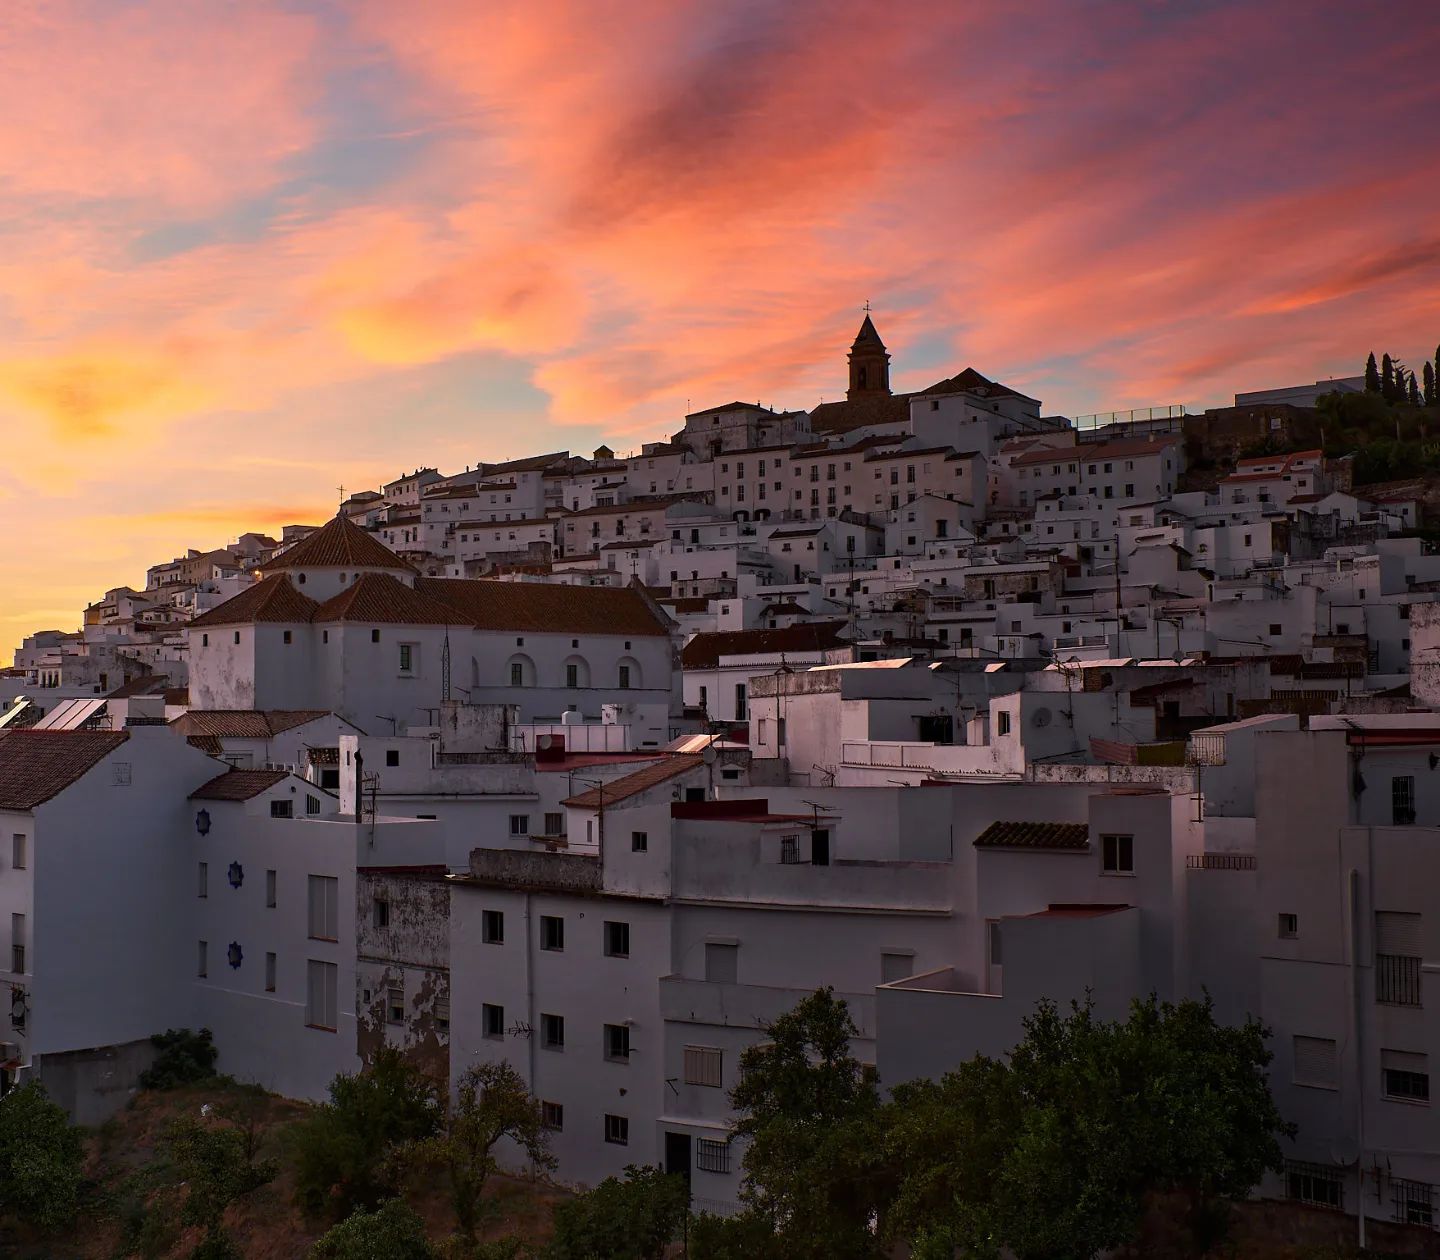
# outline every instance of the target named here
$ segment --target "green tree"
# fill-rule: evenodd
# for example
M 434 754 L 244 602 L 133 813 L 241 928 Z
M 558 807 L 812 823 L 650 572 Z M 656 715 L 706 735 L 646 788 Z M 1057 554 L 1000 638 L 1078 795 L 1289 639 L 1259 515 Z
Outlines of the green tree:
M 157 1052 L 153 1063 L 139 1075 L 141 1088 L 164 1090 L 198 1082 L 213 1077 L 218 1053 L 211 1030 L 203 1027 L 197 1033 L 187 1029 L 167 1029 L 165 1033 L 152 1035 L 150 1040 Z
M 650 1166 L 625 1168 L 624 1180 L 608 1177 L 592 1190 L 556 1207 L 553 1218 L 555 1236 L 544 1253 L 545 1260 L 588 1260 L 602 1256 L 610 1260 L 660 1260 L 668 1244 L 678 1236 L 688 1206 L 689 1189 L 683 1178 Z
M 407 1162 L 443 1168 L 447 1176 L 449 1193 L 461 1241 L 473 1245 L 480 1218 L 487 1179 L 497 1170 L 496 1147 L 506 1138 L 517 1145 L 535 1166 L 552 1170 L 556 1161 L 549 1152 L 540 1103 L 529 1092 L 522 1077 L 509 1062 L 475 1064 L 465 1071 L 458 1082 L 456 1095 L 437 1131 L 409 1144 L 402 1153 Z
M 1365 391 L 1371 393 L 1379 393 L 1381 389 L 1381 379 L 1374 352 L 1372 351 L 1367 358 L 1364 375 L 1365 379 Z
M 373 1206 L 395 1193 L 398 1169 L 393 1158 L 396 1148 L 435 1134 L 443 1115 L 438 1084 L 410 1064 L 398 1050 L 388 1046 L 378 1052 L 372 1065 L 359 1074 L 340 1074 L 329 1086 L 330 1101 L 315 1108 L 292 1132 L 297 1202 L 312 1213 L 333 1207 L 346 1216 L 356 1205 Z
M 273 1162 L 255 1160 L 253 1148 L 243 1130 L 224 1124 L 206 1123 L 188 1116 L 173 1120 L 165 1132 L 165 1149 L 175 1174 L 186 1190 L 179 1216 L 183 1224 L 202 1227 L 204 1234 L 193 1255 L 213 1260 L 236 1254 L 223 1223 L 224 1210 L 233 1202 L 276 1177 L 277 1168 Z
M 767 1026 L 767 1043 L 747 1048 L 740 1058 L 740 1080 L 730 1094 L 739 1117 L 734 1133 L 747 1141 L 741 1197 L 751 1211 L 770 1226 L 790 1257 L 861 1257 L 874 1255 L 877 1246 L 872 1224 L 879 1207 L 882 1176 L 877 1079 L 873 1067 L 861 1064 L 851 1053 L 849 1041 L 859 1033 L 845 1003 L 825 987 Z
M 1421 398 L 1416 376 L 1413 372 L 1408 373 L 1407 388 L 1407 400 L 1411 406 L 1420 406 Z
M 1390 355 L 1385 353 L 1382 360 L 1381 379 L 1381 391 L 1385 401 L 1392 403 L 1395 399 L 1395 389 L 1394 366 Z
M 11 1215 L 43 1229 L 56 1228 L 72 1219 L 77 1207 L 82 1176 L 83 1153 L 80 1131 L 70 1124 L 63 1108 L 50 1100 L 39 1081 L 30 1081 L 0 1098 L 0 1216 Z
M 309 1250 L 310 1260 L 434 1260 L 436 1252 L 429 1243 L 421 1217 L 400 1198 L 385 1200 L 373 1213 L 361 1207 L 325 1233 Z
M 703 1213 L 693 1218 L 689 1226 L 687 1253 L 689 1260 L 785 1260 L 792 1254 L 778 1236 L 770 1223 L 753 1212 L 747 1212 L 731 1217 L 724 1217 Z
M 1436 391 L 1437 380 L 1435 367 L 1427 361 L 1423 366 L 1423 396 L 1425 405 L 1432 407 L 1440 405 L 1440 398 Z

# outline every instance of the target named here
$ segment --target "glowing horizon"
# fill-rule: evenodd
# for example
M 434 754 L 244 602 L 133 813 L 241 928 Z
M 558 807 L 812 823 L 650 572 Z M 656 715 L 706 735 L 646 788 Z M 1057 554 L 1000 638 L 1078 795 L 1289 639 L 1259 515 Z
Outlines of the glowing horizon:
M 175 0 L 13 0 L 0 17 L 0 171 L 0 403 L 6 459 L 0 470 L 0 659 L 31 630 L 77 628 L 84 605 L 178 553 L 333 513 L 339 483 L 358 490 L 427 463 L 445 471 L 552 449 L 624 448 L 673 434 L 685 412 L 736 397 L 805 410 L 844 391 L 844 355 L 869 299 L 900 390 L 919 388 L 969 365 L 1070 415 L 1155 404 L 1220 405 L 1239 391 L 1359 374 L 1367 352 L 1391 351 L 1416 368 L 1440 343 L 1439 11 L 1417 0 L 1390 5 L 1383 20 L 1343 3 L 916 3 L 889 10 L 851 0 L 713 4 L 637 0 L 608 4 L 257 0 L 240 8 Z

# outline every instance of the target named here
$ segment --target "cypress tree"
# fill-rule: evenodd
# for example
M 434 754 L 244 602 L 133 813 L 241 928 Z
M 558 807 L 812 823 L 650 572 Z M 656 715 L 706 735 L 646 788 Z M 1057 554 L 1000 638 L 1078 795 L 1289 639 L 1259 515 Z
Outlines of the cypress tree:
M 1381 381 L 1381 391 L 1386 401 L 1394 401 L 1395 391 L 1393 362 L 1390 355 L 1386 352 L 1382 358 Z
M 1407 397 L 1407 401 L 1413 406 L 1419 406 L 1421 399 L 1416 376 L 1412 371 L 1408 374 Z
M 1381 388 L 1380 375 L 1375 356 L 1372 350 L 1366 362 L 1364 375 L 1365 379 L 1365 391 L 1371 393 L 1379 393 Z M 1440 361 L 1440 348 L 1437 348 L 1437 361 Z
M 1433 365 L 1427 361 L 1423 368 L 1424 388 L 1423 392 L 1425 405 L 1433 407 L 1440 403 L 1436 393 L 1436 373 Z
M 1434 374 L 1436 383 L 1435 390 L 1435 396 L 1433 400 L 1435 405 L 1440 405 L 1440 346 L 1437 346 L 1434 361 Z

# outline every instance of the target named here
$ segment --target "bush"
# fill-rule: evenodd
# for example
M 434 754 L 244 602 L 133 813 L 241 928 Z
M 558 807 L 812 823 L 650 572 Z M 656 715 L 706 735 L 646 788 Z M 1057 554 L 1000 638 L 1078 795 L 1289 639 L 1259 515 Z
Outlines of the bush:
M 656 1260 L 678 1233 L 688 1205 L 689 1191 L 682 1177 L 666 1174 L 658 1168 L 628 1166 L 623 1181 L 613 1177 L 605 1179 L 596 1188 L 556 1207 L 554 1214 L 554 1239 L 545 1253 L 546 1260 L 584 1260 L 602 1255 L 609 1260 Z
M 408 1062 L 398 1050 L 388 1046 L 379 1051 L 373 1064 L 361 1074 L 339 1074 L 329 1086 L 330 1102 L 317 1107 L 291 1131 L 296 1171 L 296 1199 L 308 1213 L 334 1208 L 346 1216 L 357 1206 L 374 1207 L 397 1191 L 400 1171 L 394 1157 L 397 1149 L 435 1134 L 443 1114 L 438 1085 Z
M 401 1198 L 385 1200 L 374 1212 L 359 1208 L 343 1221 L 334 1226 L 315 1243 L 309 1253 L 310 1260 L 432 1260 L 435 1254 L 426 1237 L 423 1221 Z
M 72 1220 L 79 1200 L 83 1156 L 80 1133 L 60 1106 L 50 1100 L 39 1081 L 31 1081 L 0 1098 L 0 1216 L 9 1214 L 48 1230 Z
M 173 1089 L 212 1078 L 218 1054 L 211 1030 L 203 1028 L 197 1033 L 187 1029 L 170 1029 L 163 1033 L 152 1035 L 151 1043 L 159 1050 L 154 1063 L 139 1076 L 141 1088 L 157 1090 Z

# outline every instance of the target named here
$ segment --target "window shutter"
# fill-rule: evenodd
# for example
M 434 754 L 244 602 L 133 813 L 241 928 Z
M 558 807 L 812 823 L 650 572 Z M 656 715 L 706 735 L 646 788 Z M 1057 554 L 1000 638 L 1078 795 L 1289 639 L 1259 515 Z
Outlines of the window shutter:
M 1381 1049 L 1381 1066 L 1384 1071 L 1401 1071 L 1422 1074 L 1428 1073 L 1428 1060 L 1426 1054 Z
M 1297 1035 L 1293 1037 L 1294 1051 L 1294 1080 L 1296 1084 L 1328 1088 L 1338 1088 L 1337 1042 L 1333 1039 Z
M 1417 958 L 1422 957 L 1421 936 L 1421 915 L 1416 913 L 1392 912 L 1376 911 L 1376 928 L 1375 951 L 1379 953 Z

